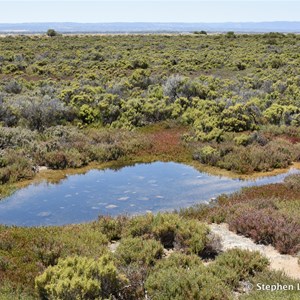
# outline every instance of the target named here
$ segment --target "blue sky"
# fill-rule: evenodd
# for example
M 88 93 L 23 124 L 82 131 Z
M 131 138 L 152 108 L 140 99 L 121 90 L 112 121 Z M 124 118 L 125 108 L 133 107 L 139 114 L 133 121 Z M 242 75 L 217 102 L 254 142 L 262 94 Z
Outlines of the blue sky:
M 14 1 L 15 0 L 7 1 L 0 0 L 0 23 L 44 22 L 86 22 L 90 23 L 101 22 L 230 22 L 247 22 L 251 21 L 255 22 L 264 21 L 300 21 L 300 1 L 295 1 L 263 0 L 265 1 L 247 0 L 232 1 L 224 0 L 214 1 L 192 0 L 181 1 L 161 0 L 145 0 L 133 1 L 121 0 L 117 1 L 113 0 L 109 1 L 99 0 L 89 1 L 75 0 L 56 1 L 58 0 Z

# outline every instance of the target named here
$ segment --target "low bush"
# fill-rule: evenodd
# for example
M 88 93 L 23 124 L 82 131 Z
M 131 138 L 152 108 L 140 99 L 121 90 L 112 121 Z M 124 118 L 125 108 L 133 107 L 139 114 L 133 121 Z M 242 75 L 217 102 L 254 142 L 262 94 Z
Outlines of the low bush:
M 208 246 L 209 248 L 208 242 L 209 228 L 205 224 L 194 221 L 196 220 L 184 221 L 182 219 L 182 223 L 177 232 L 175 238 L 175 249 L 182 249 L 188 253 L 193 253 L 201 256 L 207 254 Z
M 43 238 L 37 238 L 33 247 L 33 251 L 36 255 L 39 262 L 41 262 L 44 267 L 53 266 L 57 264 L 60 257 L 63 256 L 63 251 L 64 245 L 62 241 L 57 240 L 53 238 L 47 238 L 49 239 Z
M 152 226 L 151 230 L 155 238 L 161 241 L 165 248 L 171 248 L 175 247 L 175 243 L 177 242 L 177 232 L 178 234 L 180 228 L 181 222 L 180 218 L 175 215 L 167 214 L 159 214 L 154 217 Z
M 13 148 L 21 147 L 25 148 L 27 146 L 31 144 L 35 141 L 38 140 L 38 136 L 37 132 L 27 129 L 19 127 L 13 128 L 5 127 L 1 127 L 0 134 L 0 149 Z
M 12 104 L 14 111 L 16 111 L 16 115 L 20 118 L 19 122 L 25 124 L 32 130 L 44 131 L 46 128 L 54 125 L 63 123 L 64 120 L 69 118 L 68 114 L 72 120 L 72 112 L 70 108 L 65 106 L 64 103 L 59 100 L 47 95 L 43 97 L 35 97 L 29 98 L 25 97 L 16 99 Z
M 128 219 L 126 216 L 111 217 L 109 216 L 99 216 L 98 220 L 94 225 L 95 228 L 99 229 L 100 232 L 106 235 L 109 241 L 121 239 L 122 233 L 123 228 L 127 225 Z
M 231 299 L 231 292 L 220 279 L 208 272 L 200 259 L 194 256 L 189 256 L 182 254 L 174 253 L 168 258 L 159 262 L 151 272 L 146 281 L 145 284 L 146 289 L 151 299 L 179 299 L 177 300 L 185 299 L 222 300 Z
M 165 248 L 169 248 L 182 249 L 186 251 L 191 253 L 195 253 L 201 255 L 201 253 L 204 249 L 207 241 L 207 236 L 210 230 L 205 225 L 193 220 L 185 221 L 177 215 L 173 214 L 159 214 L 154 217 L 152 231 L 155 238 L 161 241 Z
M 130 221 L 126 230 L 125 235 L 137 236 L 152 237 L 160 241 L 165 248 L 169 249 L 171 248 L 180 249 L 188 253 L 193 253 L 201 255 L 205 248 L 207 241 L 207 237 L 209 233 L 209 230 L 207 226 L 194 220 L 184 220 L 177 214 L 160 213 L 154 216 L 150 214 L 134 218 Z
M 128 225 L 124 230 L 123 234 L 126 238 L 126 236 L 139 237 L 139 236 L 150 237 L 151 235 L 152 228 L 152 224 L 154 219 L 154 215 L 152 214 L 146 214 L 142 216 L 137 216 L 130 219 L 128 223 Z
M 0 268 L 0 277 L 4 277 L 14 283 L 25 286 L 29 289 L 33 289 L 34 278 L 47 267 L 56 264 L 60 258 L 77 255 L 95 258 L 108 253 L 107 245 L 108 241 L 105 235 L 101 233 L 90 224 L 83 224 L 82 226 L 76 225 L 60 227 L 37 227 L 33 228 L 11 227 L 0 227 L 0 255 L 3 262 L 8 262 L 8 267 L 4 270 Z
M 294 190 L 300 190 L 300 174 L 292 174 L 294 175 L 287 176 L 284 180 L 284 185 L 288 188 Z
M 0 157 L 0 184 L 13 183 L 25 179 L 29 179 L 33 177 L 35 173 L 33 167 L 32 161 L 25 156 L 23 151 L 11 150 L 13 151 L 5 151 Z
M 103 256 L 96 260 L 91 258 L 75 256 L 59 260 L 57 265 L 49 267 L 44 271 L 44 273 L 36 278 L 35 283 L 36 289 L 41 299 L 88 299 L 92 300 L 99 299 L 106 299 L 118 295 L 119 290 L 127 283 L 126 277 L 118 272 L 111 259 L 109 256 Z
M 253 139 L 252 135 L 251 135 L 242 134 L 234 138 L 234 143 L 235 141 L 236 145 L 241 146 L 239 145 L 245 146 L 250 145 L 253 140 Z
M 299 161 L 298 146 L 282 140 L 272 141 L 262 145 L 257 142 L 253 143 L 249 142 L 256 139 L 257 135 L 246 136 L 245 134 L 235 137 L 235 142 L 237 145 L 227 141 L 220 144 L 214 143 L 213 146 L 207 145 L 201 146 L 200 150 L 195 150 L 193 157 L 203 163 L 244 174 L 248 173 L 272 170 L 278 168 L 286 168 L 294 161 Z
M 134 264 L 150 266 L 154 264 L 156 260 L 162 257 L 163 253 L 163 248 L 160 242 L 150 239 L 145 240 L 139 237 L 134 238 L 123 238 L 115 253 L 115 255 L 118 264 L 125 265 Z
M 45 165 L 50 168 L 53 169 L 62 169 L 66 168 L 68 164 L 66 154 L 62 151 L 52 151 L 45 154 Z
M 159 262 L 154 268 L 154 270 L 159 270 L 161 265 L 165 268 L 183 268 L 181 269 L 201 268 L 205 269 L 202 259 L 198 256 L 194 254 L 191 254 L 187 255 L 179 251 L 175 251 L 168 257 L 164 260 Z
M 249 209 L 247 211 L 243 210 L 235 215 L 229 222 L 230 229 L 247 236 L 251 237 L 255 242 L 265 244 L 272 244 L 280 253 L 296 254 L 300 249 L 300 225 L 297 220 L 293 220 L 271 209 L 263 209 L 259 210 Z
M 16 300 L 20 299 L 25 300 L 36 300 L 36 296 L 32 295 L 31 291 L 30 291 L 26 288 L 20 287 L 15 285 L 8 281 L 4 280 L 2 280 L 0 286 L 0 290 L 1 300 Z
M 260 253 L 237 249 L 232 249 L 218 256 L 214 262 L 207 267 L 211 273 L 219 278 L 227 285 L 231 286 L 232 288 L 236 288 L 239 284 L 240 281 L 248 280 L 252 277 L 257 273 L 261 272 L 266 269 L 269 263 L 267 259 L 261 256 Z
M 205 146 L 199 150 L 199 152 L 194 154 L 194 159 L 196 159 L 200 161 L 201 163 L 206 164 L 212 165 L 216 165 L 220 158 L 220 154 L 218 150 L 210 146 Z
M 202 220 L 206 220 L 206 218 L 211 211 L 211 204 L 210 204 L 198 203 L 200 204 L 196 204 L 190 207 L 185 208 L 181 208 L 177 211 L 176 209 L 175 213 L 176 212 L 182 217 L 185 219 L 191 219 Z

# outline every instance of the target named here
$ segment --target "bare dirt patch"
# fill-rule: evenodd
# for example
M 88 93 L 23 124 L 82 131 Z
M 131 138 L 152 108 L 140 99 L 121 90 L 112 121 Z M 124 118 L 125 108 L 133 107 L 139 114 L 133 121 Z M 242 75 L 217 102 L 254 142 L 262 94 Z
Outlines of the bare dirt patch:
M 254 243 L 251 239 L 237 234 L 233 232 L 228 229 L 228 224 L 210 224 L 209 226 L 212 232 L 220 236 L 221 238 L 222 250 L 225 251 L 231 249 L 236 248 L 253 251 L 258 251 L 264 256 L 268 258 L 270 262 L 270 269 L 284 272 L 288 276 L 295 279 L 300 279 L 300 267 L 298 263 L 298 258 L 290 255 L 285 255 L 281 254 L 273 247 L 269 245 L 267 246 Z

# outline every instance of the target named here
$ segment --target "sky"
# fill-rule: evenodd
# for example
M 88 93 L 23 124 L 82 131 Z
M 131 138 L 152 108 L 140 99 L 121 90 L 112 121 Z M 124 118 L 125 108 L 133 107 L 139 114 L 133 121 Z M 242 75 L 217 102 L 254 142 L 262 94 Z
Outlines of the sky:
M 190 23 L 199 22 L 250 22 L 273 21 L 300 21 L 300 0 L 289 1 L 271 0 L 258 1 L 256 0 L 239 0 L 234 1 L 222 0 L 217 1 L 189 0 L 179 0 L 175 1 L 167 0 L 138 0 L 134 1 L 122 0 L 95 0 L 91 1 L 73 0 L 66 0 L 62 1 L 54 0 L 38 0 L 32 1 L 24 0 L 14 1 L 16 0 L 6 1 L 0 0 L 0 23 L 57 22 L 102 23 L 103 22 L 186 22 Z

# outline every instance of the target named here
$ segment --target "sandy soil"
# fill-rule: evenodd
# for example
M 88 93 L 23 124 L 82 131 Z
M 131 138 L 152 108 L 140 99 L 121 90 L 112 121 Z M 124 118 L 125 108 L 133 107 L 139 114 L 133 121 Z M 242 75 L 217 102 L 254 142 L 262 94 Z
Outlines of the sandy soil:
M 238 248 L 253 251 L 259 251 L 263 255 L 269 259 L 270 263 L 270 269 L 275 270 L 280 270 L 284 272 L 288 276 L 295 279 L 300 279 L 300 267 L 298 263 L 298 258 L 290 255 L 284 255 L 279 253 L 275 248 L 271 246 L 259 245 L 255 243 L 249 238 L 239 235 L 229 230 L 227 224 L 213 224 L 209 225 L 212 232 L 220 236 L 221 238 L 222 247 L 224 251 L 234 248 Z

